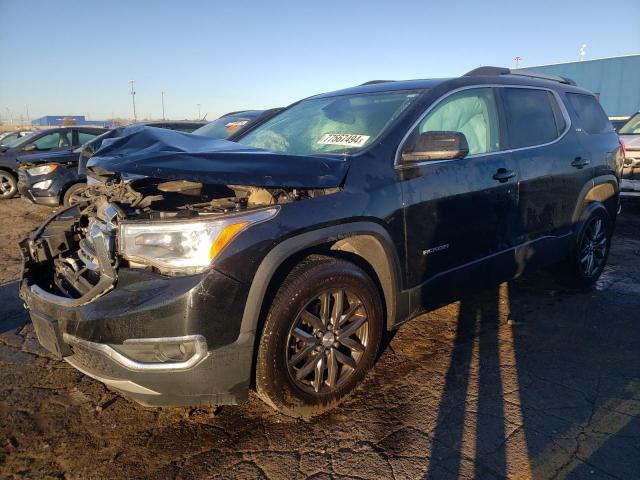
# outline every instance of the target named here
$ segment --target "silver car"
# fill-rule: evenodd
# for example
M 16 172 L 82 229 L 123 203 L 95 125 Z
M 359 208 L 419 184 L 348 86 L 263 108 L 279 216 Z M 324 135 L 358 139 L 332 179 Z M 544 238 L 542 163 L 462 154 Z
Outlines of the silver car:
M 621 188 L 620 196 L 628 198 L 633 197 L 640 198 L 640 111 L 629 119 L 625 125 L 620 128 L 619 133 L 620 138 L 626 149 L 626 158 L 623 169 Z

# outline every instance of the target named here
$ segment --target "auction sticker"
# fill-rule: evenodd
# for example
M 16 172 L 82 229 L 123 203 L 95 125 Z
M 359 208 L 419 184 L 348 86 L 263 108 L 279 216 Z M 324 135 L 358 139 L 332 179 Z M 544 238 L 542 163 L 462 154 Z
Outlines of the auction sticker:
M 336 145 L 352 147 L 359 147 L 363 146 L 370 137 L 366 135 L 348 134 L 326 134 L 316 143 L 324 145 Z

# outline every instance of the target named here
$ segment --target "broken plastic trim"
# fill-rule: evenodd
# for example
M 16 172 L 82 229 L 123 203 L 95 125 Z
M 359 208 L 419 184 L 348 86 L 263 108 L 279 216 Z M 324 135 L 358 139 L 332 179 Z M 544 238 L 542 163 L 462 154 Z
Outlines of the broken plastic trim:
M 99 280 L 92 288 L 79 298 L 73 298 L 65 297 L 53 294 L 46 291 L 37 285 L 30 285 L 29 287 L 32 294 L 42 299 L 61 306 L 70 307 L 75 307 L 84 305 L 101 296 L 112 289 L 116 280 L 117 275 L 111 261 L 104 234 L 101 233 L 93 237 L 95 247 L 101 275 Z
M 190 344 L 194 346 L 194 353 L 190 358 L 184 361 L 170 362 L 159 362 L 155 363 L 147 362 L 138 362 L 124 355 L 109 345 L 90 341 L 82 339 L 65 332 L 63 335 L 63 339 L 66 343 L 84 348 L 103 355 L 119 365 L 131 371 L 148 372 L 180 371 L 189 369 L 195 366 L 208 356 L 207 344 L 205 338 L 201 335 L 191 335 L 179 337 L 171 337 L 132 339 L 125 341 L 125 343 L 132 344 L 146 344 L 150 345 L 171 344 Z

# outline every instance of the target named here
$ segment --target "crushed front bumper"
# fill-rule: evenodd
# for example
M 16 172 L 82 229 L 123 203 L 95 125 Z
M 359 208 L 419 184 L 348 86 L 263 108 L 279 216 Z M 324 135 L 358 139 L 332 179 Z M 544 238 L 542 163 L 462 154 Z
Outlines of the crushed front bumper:
M 20 294 L 29 310 L 38 338 L 43 346 L 81 371 L 143 405 L 156 406 L 192 406 L 204 404 L 234 404 L 246 399 L 251 379 L 254 338 L 250 335 L 240 335 L 240 324 L 248 289 L 238 282 L 214 270 L 199 275 L 180 277 L 168 277 L 144 270 L 121 268 L 118 272 L 117 284 L 110 292 L 82 305 L 65 305 L 63 301 L 56 301 L 56 296 L 41 289 L 27 272 L 21 283 Z M 150 345 L 182 342 L 193 346 L 194 354 L 185 361 L 169 361 L 165 363 L 141 362 L 128 356 L 125 349 L 143 341 Z

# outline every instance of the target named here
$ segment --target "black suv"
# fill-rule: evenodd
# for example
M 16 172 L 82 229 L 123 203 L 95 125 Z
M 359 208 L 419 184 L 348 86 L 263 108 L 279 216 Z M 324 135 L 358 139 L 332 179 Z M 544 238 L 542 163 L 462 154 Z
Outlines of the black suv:
M 17 157 L 27 154 L 38 154 L 38 156 L 56 155 L 61 152 L 71 154 L 74 149 L 108 130 L 104 128 L 87 126 L 71 126 L 69 127 L 58 127 L 37 131 L 13 141 L 9 144 L 0 148 L 0 200 L 14 197 L 18 192 L 18 175 L 20 162 Z M 46 183 L 41 185 L 42 189 L 47 189 Z
M 143 129 L 100 148 L 87 167 L 101 181 L 89 188 L 86 201 L 54 216 L 21 244 L 25 270 L 20 289 L 42 345 L 88 375 L 145 405 L 230 404 L 244 400 L 252 387 L 266 403 L 290 416 L 310 417 L 337 405 L 364 377 L 375 361 L 384 333 L 438 305 L 459 297 L 465 289 L 510 279 L 538 267 L 555 265 L 567 280 L 583 288 L 593 284 L 604 269 L 617 212 L 622 155 L 618 138 L 594 95 L 563 78 L 537 78 L 489 66 L 453 79 L 378 82 L 304 99 L 230 141 L 155 135 L 154 129 Z

